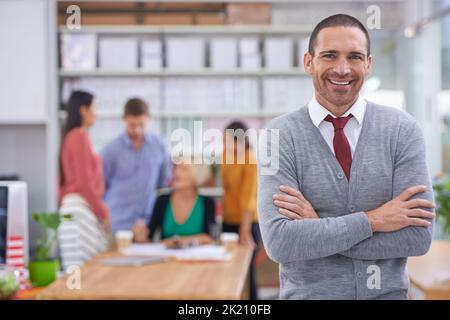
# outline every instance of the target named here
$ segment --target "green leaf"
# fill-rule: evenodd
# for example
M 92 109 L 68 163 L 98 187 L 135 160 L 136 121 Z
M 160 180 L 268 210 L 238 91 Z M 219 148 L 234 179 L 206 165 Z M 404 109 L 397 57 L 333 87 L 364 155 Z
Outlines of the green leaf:
M 57 230 L 61 222 L 61 217 L 59 213 L 48 213 L 42 212 L 40 213 L 34 213 L 33 216 L 34 220 L 37 222 L 45 229 Z
M 39 246 L 37 252 L 36 256 L 37 260 L 42 261 L 49 260 L 52 249 L 56 242 L 56 232 L 62 220 L 71 220 L 74 216 L 71 214 L 61 214 L 57 212 L 39 212 L 32 214 L 32 218 L 43 228 L 43 233 L 41 237 L 38 241 Z
M 433 187 L 435 194 L 435 199 L 437 206 L 435 211 L 438 219 L 443 222 L 443 229 L 446 234 L 450 234 L 450 179 L 445 180 L 441 180 L 435 183 Z

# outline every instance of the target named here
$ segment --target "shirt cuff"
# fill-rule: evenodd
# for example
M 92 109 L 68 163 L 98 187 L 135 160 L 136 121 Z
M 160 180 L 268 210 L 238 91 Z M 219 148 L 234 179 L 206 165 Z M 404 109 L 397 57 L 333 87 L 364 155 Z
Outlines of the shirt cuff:
M 351 246 L 364 240 L 368 238 L 372 237 L 373 233 L 369 220 L 365 212 L 359 212 L 343 216 L 347 229 L 349 240 Z

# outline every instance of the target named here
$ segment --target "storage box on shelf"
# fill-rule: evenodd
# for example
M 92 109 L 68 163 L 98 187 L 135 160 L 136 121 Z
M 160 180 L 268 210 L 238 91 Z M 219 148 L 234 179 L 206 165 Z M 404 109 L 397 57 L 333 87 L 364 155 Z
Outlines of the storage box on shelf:
M 99 38 L 99 68 L 107 70 L 123 69 L 128 70 L 134 69 L 138 67 L 138 42 L 136 38 L 131 36 L 123 37 L 125 36 L 117 37 L 108 36 Z
M 58 12 L 58 24 L 65 25 L 68 17 L 67 8 L 72 5 L 78 6 L 82 12 L 81 21 L 81 25 L 133 25 L 137 24 L 150 25 L 175 25 L 198 24 L 216 25 L 225 23 L 225 3 L 187 2 L 171 2 L 155 1 L 141 2 L 137 1 L 91 2 L 86 2 L 77 1 L 73 2 L 60 2 Z
M 219 70 L 233 70 L 237 68 L 238 64 L 237 39 L 229 37 L 221 37 L 217 38 L 211 38 L 209 43 L 210 45 L 210 65 L 212 69 Z
M 163 51 L 162 44 L 161 40 L 157 37 L 147 37 L 141 40 L 140 53 L 141 68 L 144 70 L 156 71 L 160 71 L 163 66 Z
M 228 3 L 226 7 L 227 21 L 228 24 L 267 24 L 271 24 L 271 19 L 272 5 L 269 3 Z
M 189 13 L 149 13 L 144 15 L 143 24 L 148 25 L 188 25 L 194 23 L 194 16 Z

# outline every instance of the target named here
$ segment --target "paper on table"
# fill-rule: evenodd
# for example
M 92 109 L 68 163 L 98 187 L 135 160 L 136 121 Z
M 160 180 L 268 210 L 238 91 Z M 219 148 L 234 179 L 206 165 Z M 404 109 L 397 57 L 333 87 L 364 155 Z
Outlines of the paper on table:
M 163 263 L 168 261 L 168 257 L 153 256 L 149 257 L 135 256 L 128 256 L 126 257 L 117 257 L 105 259 L 102 259 L 101 262 L 103 265 L 116 266 L 141 266 L 151 264 Z
M 230 259 L 230 255 L 223 246 L 211 245 L 206 245 L 181 249 L 172 249 L 166 248 L 164 244 L 134 244 L 122 251 L 123 255 L 136 256 L 160 256 L 173 257 L 179 260 L 197 260 L 220 261 L 226 261 Z

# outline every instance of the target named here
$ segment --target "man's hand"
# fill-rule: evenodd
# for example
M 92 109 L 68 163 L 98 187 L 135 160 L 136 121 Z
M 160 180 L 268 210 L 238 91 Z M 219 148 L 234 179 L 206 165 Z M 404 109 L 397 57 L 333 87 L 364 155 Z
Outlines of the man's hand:
M 149 241 L 149 230 L 146 225 L 144 220 L 140 219 L 135 224 L 132 229 L 134 236 L 134 241 L 138 243 L 144 243 Z
M 273 195 L 273 204 L 279 208 L 279 213 L 293 220 L 298 219 L 308 219 L 319 218 L 317 214 L 312 206 L 304 197 L 301 192 L 293 188 L 286 186 L 280 186 L 280 190 L 286 194 L 277 194 Z
M 435 208 L 435 204 L 430 201 L 422 199 L 415 199 L 409 200 L 412 196 L 426 191 L 426 186 L 415 186 L 407 189 L 395 198 L 376 209 L 366 213 L 368 217 L 373 232 L 393 232 L 409 226 L 416 226 L 427 227 L 431 225 L 431 223 L 424 219 L 433 219 L 436 214 L 419 208 Z

